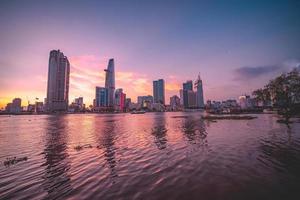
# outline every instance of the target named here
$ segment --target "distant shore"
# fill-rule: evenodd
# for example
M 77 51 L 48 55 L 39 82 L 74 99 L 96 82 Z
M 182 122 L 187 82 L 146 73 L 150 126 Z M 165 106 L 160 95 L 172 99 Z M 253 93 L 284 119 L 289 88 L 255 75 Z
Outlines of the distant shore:
M 131 112 L 73 112 L 75 113 L 69 112 L 65 112 L 49 113 L 44 112 L 42 113 L 32 113 L 28 112 L 14 113 L 4 113 L 3 111 L 0 115 L 56 115 L 73 114 L 127 114 L 131 114 Z M 148 113 L 156 113 L 173 112 L 191 112 L 189 111 L 166 111 L 162 112 L 158 111 L 156 112 L 152 111 L 150 112 L 145 112 Z M 196 112 L 200 112 L 198 111 L 193 111 Z
M 0 112 L 0 115 L 56 115 L 75 114 L 127 114 L 125 113 L 129 114 L 132 112 L 130 111 L 128 112 L 54 112 L 56 113 L 44 112 L 37 113 L 29 112 L 11 113 L 4 112 Z M 231 113 L 211 113 L 205 110 L 183 110 L 179 111 L 148 111 L 144 113 L 163 113 L 167 112 L 174 113 L 179 112 L 184 113 L 203 112 L 207 113 L 209 115 L 220 115 L 218 116 L 227 115 L 233 115 L 252 114 L 273 114 L 275 113 L 256 112 L 249 112 Z

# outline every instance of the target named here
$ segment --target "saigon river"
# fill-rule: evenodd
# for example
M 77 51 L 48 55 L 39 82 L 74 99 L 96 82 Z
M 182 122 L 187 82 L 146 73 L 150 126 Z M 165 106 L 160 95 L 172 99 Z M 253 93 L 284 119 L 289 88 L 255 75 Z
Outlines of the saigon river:
M 277 116 L 270 114 L 261 114 L 252 120 L 217 120 L 217 122 L 205 121 L 201 119 L 202 112 L 193 113 L 147 113 L 142 115 L 120 114 L 93 114 L 0 116 L 0 199 L 154 199 L 291 199 L 300 193 L 299 189 L 300 181 L 300 123 L 292 123 L 289 128 L 284 124 L 277 123 Z M 3 164 L 7 157 L 25 157 L 29 159 L 9 166 Z M 83 148 L 74 148 L 80 144 Z

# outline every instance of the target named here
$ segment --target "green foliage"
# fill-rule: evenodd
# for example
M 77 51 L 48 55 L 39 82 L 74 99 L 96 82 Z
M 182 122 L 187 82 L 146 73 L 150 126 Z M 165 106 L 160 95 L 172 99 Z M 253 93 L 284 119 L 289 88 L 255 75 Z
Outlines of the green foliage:
M 270 100 L 271 102 L 271 95 L 268 89 L 268 88 L 265 87 L 265 88 L 254 90 L 256 91 L 253 91 L 252 95 L 254 95 L 256 100 L 256 101 L 261 102 L 263 102 L 263 104 L 265 107 Z
M 252 93 L 258 101 L 264 102 L 271 100 L 273 103 L 274 107 L 278 108 L 280 113 L 288 117 L 292 114 L 294 109 L 296 105 L 300 103 L 300 75 L 299 70 L 295 69 L 291 71 L 292 72 L 282 74 L 274 79 L 269 81 L 269 82 L 264 88 L 256 90 Z

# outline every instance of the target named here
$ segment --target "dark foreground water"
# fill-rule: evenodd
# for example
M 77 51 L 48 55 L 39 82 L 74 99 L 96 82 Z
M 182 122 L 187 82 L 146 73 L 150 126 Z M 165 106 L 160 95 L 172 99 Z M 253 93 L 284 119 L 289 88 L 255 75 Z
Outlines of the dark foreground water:
M 201 120 L 201 113 L 147 113 L 143 115 L 120 114 L 114 115 L 82 115 L 0 116 L 0 199 L 110 199 L 217 199 L 300 199 L 300 123 L 294 123 L 289 129 L 286 125 L 276 123 L 277 117 L 273 115 L 258 115 L 258 119 L 250 120 L 220 120 L 215 123 Z M 6 157 L 20 157 L 27 156 L 29 160 L 8 166 L 3 165 Z M 87 145 L 83 148 L 78 150 L 73 148 L 79 145 Z M 185 118 L 177 118 L 173 116 L 188 116 Z

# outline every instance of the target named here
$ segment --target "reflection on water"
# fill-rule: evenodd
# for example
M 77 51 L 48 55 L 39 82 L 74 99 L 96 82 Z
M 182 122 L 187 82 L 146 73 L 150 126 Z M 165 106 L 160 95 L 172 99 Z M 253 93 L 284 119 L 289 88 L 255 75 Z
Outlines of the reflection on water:
M 195 116 L 189 116 L 183 120 L 182 130 L 184 134 L 184 135 L 191 144 L 202 143 L 207 143 L 206 136 L 207 136 L 206 127 L 204 122 L 198 115 L 197 119 Z
M 81 115 L 4 116 L 0 117 L 0 161 L 12 156 L 22 157 L 27 156 L 29 160 L 7 167 L 0 163 L 0 199 L 132 199 L 264 199 L 297 199 L 300 194 L 299 188 L 300 178 L 300 123 L 294 123 L 289 127 L 276 123 L 277 117 L 273 115 L 257 115 L 258 119 L 250 120 L 221 120 L 213 123 L 201 120 L 202 112 L 196 113 L 147 113 L 143 115 L 117 114 Z M 91 144 L 93 148 L 84 148 L 80 151 L 75 151 L 74 146 Z
M 67 147 L 68 137 L 66 128 L 67 124 L 65 116 L 50 116 L 46 122 L 45 131 L 45 148 L 42 153 L 44 156 L 45 162 L 41 165 L 46 167 L 45 169 L 45 173 L 43 176 L 44 181 L 43 184 L 44 189 L 47 193 L 46 199 L 54 199 L 68 194 L 72 189 L 70 179 L 68 172 L 70 168 L 70 164 L 68 158 Z
M 114 119 L 114 115 L 112 115 L 110 120 L 106 120 L 101 128 L 99 127 L 97 128 L 97 132 L 99 132 L 98 137 L 98 143 L 97 148 L 100 149 L 104 150 L 104 155 L 106 162 L 106 163 L 110 170 L 110 174 L 112 178 L 116 178 L 118 176 L 117 172 L 115 168 L 117 163 L 116 159 L 116 155 L 115 138 L 118 130 L 116 130 L 116 120 Z
M 161 150 L 166 148 L 167 143 L 167 139 L 166 136 L 168 129 L 167 131 L 166 124 L 165 115 L 164 113 L 159 115 L 154 116 L 153 121 L 152 135 L 154 136 L 154 143 L 156 144 L 157 148 Z

